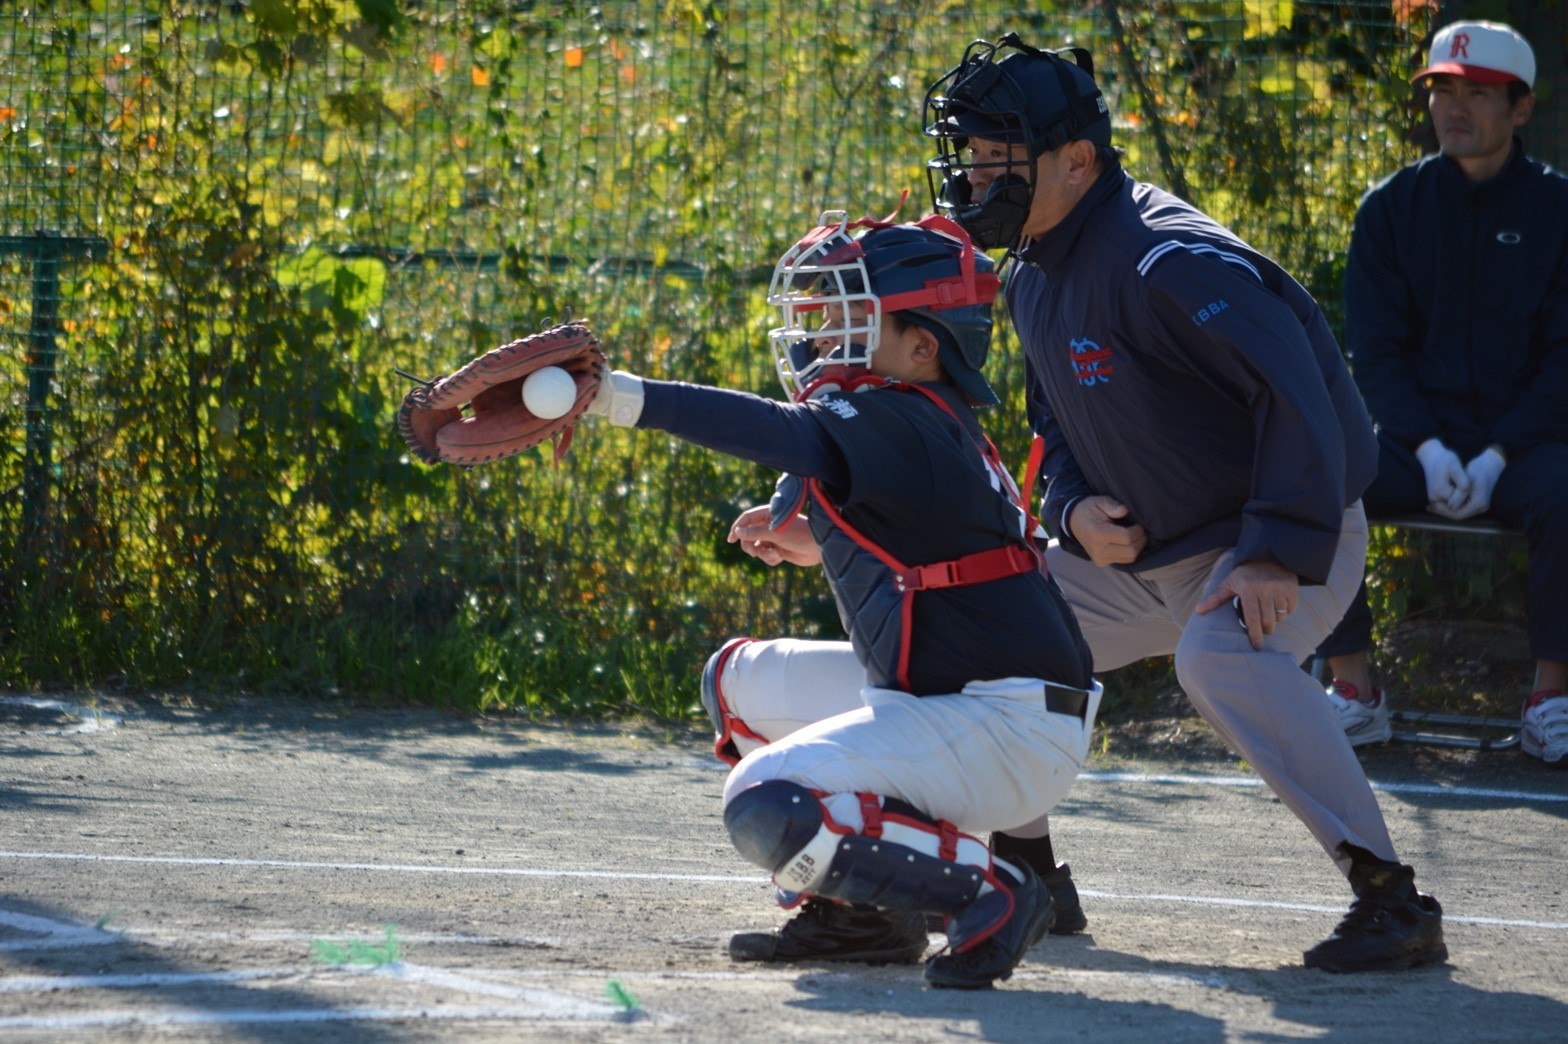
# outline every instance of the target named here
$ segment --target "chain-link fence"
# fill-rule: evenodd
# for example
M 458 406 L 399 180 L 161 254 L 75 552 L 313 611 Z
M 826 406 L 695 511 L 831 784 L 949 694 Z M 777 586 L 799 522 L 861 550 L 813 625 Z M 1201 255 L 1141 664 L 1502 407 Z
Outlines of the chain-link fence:
M 0 17 L 0 364 L 7 382 L 0 419 L 10 450 L 0 461 L 0 539 L 7 563 L 0 679 L 15 684 L 222 682 L 596 711 L 612 708 L 677 713 L 690 702 L 693 665 L 732 632 L 835 633 L 837 620 L 816 577 L 762 569 L 724 543 L 727 523 L 772 484 L 764 471 L 653 435 L 583 429 L 559 468 L 540 455 L 467 472 L 410 463 L 390 427 L 405 386 L 393 367 L 428 374 L 567 313 L 590 318 L 620 365 L 652 375 L 772 392 L 761 281 L 782 249 L 829 207 L 878 214 L 927 208 L 923 91 L 975 39 L 1013 30 L 1036 45 L 1082 44 L 1092 50 L 1132 172 L 1189 196 L 1288 267 L 1337 315 L 1342 257 L 1357 196 L 1422 147 L 1408 77 L 1438 9 L 1417 0 L 1036 3 L 977 16 L 967 4 L 870 0 L 540 4 L 527 0 L 100 0 L 11 6 Z M 1010 459 L 1023 461 L 1022 364 L 1003 334 L 992 377 L 1008 402 L 987 422 Z

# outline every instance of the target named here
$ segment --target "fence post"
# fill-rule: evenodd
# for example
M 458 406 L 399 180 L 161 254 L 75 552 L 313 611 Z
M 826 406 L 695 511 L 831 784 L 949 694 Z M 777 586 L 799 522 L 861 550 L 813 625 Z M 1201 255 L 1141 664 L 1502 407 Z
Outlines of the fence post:
M 27 359 L 28 392 L 25 414 L 25 442 L 22 522 L 25 546 L 30 546 L 42 528 L 49 490 L 49 473 L 52 463 L 52 436 L 48 400 L 56 369 L 61 238 L 58 232 L 39 230 L 34 237 L 32 285 L 32 310 Z
M 25 411 L 25 438 L 22 519 L 22 547 L 31 548 L 43 527 L 49 493 L 52 468 L 52 427 L 48 400 L 56 372 L 61 263 L 66 257 L 95 258 L 105 255 L 108 242 L 100 237 L 63 236 L 58 230 L 36 230 L 32 235 L 0 237 L 0 256 L 14 255 L 33 262 L 31 314 L 27 353 L 28 389 Z

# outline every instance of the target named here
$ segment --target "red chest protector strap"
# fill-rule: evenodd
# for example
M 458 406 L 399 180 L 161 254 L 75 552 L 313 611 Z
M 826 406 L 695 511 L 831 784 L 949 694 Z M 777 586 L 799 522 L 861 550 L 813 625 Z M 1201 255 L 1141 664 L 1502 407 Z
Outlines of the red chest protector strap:
M 808 482 L 817 502 L 832 522 L 858 546 L 874 556 L 891 570 L 896 589 L 902 593 L 900 659 L 897 674 L 902 685 L 908 686 L 908 667 L 912 641 L 912 615 L 914 595 L 920 591 L 972 585 L 1037 571 L 1042 567 L 1039 555 L 1032 548 L 1009 544 L 942 562 L 920 565 L 906 565 L 850 524 L 834 506 L 816 478 Z M 1018 493 L 1000 464 L 1000 455 L 987 437 L 984 454 L 1000 479 L 1007 484 L 1009 497 L 1018 498 Z M 889 388 L 922 394 L 956 420 L 956 413 L 933 392 L 919 385 L 890 383 Z M 1032 528 L 1032 518 L 1025 508 L 1025 514 Z

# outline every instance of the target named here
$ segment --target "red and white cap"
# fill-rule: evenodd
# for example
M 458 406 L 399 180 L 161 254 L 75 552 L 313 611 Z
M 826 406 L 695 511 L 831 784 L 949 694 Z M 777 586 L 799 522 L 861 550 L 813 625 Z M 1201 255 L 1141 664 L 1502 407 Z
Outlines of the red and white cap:
M 1458 21 L 1446 26 L 1436 34 L 1431 47 L 1427 66 L 1412 77 L 1413 81 L 1440 74 L 1456 75 L 1478 83 L 1491 84 L 1521 81 L 1533 90 L 1536 66 L 1532 48 L 1522 35 L 1506 24 L 1486 21 Z

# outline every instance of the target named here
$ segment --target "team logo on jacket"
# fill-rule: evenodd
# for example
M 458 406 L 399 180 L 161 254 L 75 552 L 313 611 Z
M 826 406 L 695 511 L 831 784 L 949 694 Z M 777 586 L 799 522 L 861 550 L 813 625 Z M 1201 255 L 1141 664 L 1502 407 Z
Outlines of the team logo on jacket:
M 1114 370 L 1111 349 L 1102 347 L 1088 338 L 1081 338 L 1070 341 L 1071 356 L 1070 360 L 1075 378 L 1081 386 L 1091 387 L 1097 384 L 1108 383 Z
M 838 415 L 841 419 L 848 420 L 858 416 L 858 410 L 846 399 L 835 396 L 827 396 L 820 400 L 823 406 Z

